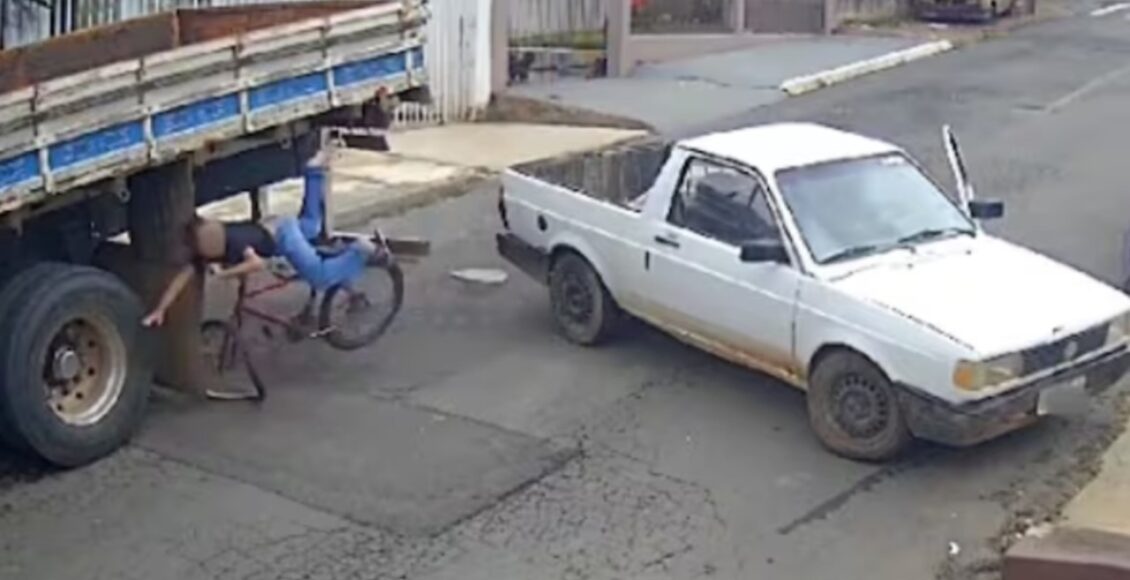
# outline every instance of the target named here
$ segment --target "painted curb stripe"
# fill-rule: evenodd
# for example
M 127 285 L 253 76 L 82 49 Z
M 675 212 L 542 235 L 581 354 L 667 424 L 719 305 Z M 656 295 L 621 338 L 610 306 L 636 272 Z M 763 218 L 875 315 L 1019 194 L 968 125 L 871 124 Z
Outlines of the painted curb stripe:
M 951 41 L 944 40 L 917 45 L 913 47 L 816 73 L 792 78 L 785 81 L 778 88 L 792 97 L 879 71 L 952 50 L 954 46 Z

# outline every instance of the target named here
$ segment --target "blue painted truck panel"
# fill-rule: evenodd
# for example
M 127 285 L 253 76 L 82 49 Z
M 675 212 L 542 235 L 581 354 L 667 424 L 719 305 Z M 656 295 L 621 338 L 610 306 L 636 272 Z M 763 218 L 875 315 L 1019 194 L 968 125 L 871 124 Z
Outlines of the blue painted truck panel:
M 239 119 L 241 115 L 239 94 L 230 94 L 184 105 L 168 111 L 154 115 L 152 121 L 153 137 L 159 141 L 164 138 L 181 136 L 205 130 L 218 124 Z
M 76 137 L 56 144 L 48 148 L 48 164 L 52 171 L 71 169 L 114 154 L 145 146 L 144 127 L 142 120 L 112 126 Z
M 38 152 L 32 151 L 5 159 L 0 159 L 0 197 L 3 197 L 5 190 L 34 180 L 40 176 L 41 170 Z

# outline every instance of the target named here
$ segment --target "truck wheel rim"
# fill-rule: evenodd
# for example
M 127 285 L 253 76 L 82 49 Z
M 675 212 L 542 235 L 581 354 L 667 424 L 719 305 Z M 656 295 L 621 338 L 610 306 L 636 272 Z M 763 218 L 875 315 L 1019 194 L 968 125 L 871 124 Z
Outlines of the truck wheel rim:
M 128 356 L 124 342 L 111 321 L 99 316 L 85 316 L 70 320 L 61 326 L 49 344 L 44 363 L 44 376 L 47 392 L 47 403 L 54 414 L 65 423 L 77 426 L 85 426 L 98 423 L 114 408 L 123 391 L 128 367 Z
M 890 403 L 884 392 L 878 385 L 862 376 L 852 374 L 843 377 L 839 380 L 833 392 L 832 403 L 832 414 L 840 428 L 853 438 L 870 439 L 880 434 L 889 422 L 890 410 Z

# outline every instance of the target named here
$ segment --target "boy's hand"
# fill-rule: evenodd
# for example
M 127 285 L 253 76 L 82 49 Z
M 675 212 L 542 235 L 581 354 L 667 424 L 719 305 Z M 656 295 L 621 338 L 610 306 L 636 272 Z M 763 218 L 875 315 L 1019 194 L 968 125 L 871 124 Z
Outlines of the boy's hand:
M 164 311 L 160 310 L 156 310 L 145 317 L 142 321 L 142 326 L 149 328 L 156 328 L 163 325 L 165 317 Z

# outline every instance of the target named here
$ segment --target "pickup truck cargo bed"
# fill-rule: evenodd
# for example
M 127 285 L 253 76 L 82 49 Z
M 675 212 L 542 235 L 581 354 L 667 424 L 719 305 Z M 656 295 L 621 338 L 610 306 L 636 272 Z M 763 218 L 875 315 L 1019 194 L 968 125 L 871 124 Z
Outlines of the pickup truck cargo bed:
M 513 167 L 514 172 L 597 199 L 625 205 L 650 187 L 662 168 L 670 152 L 671 143 L 650 138 L 644 138 L 604 149 L 533 162 Z

